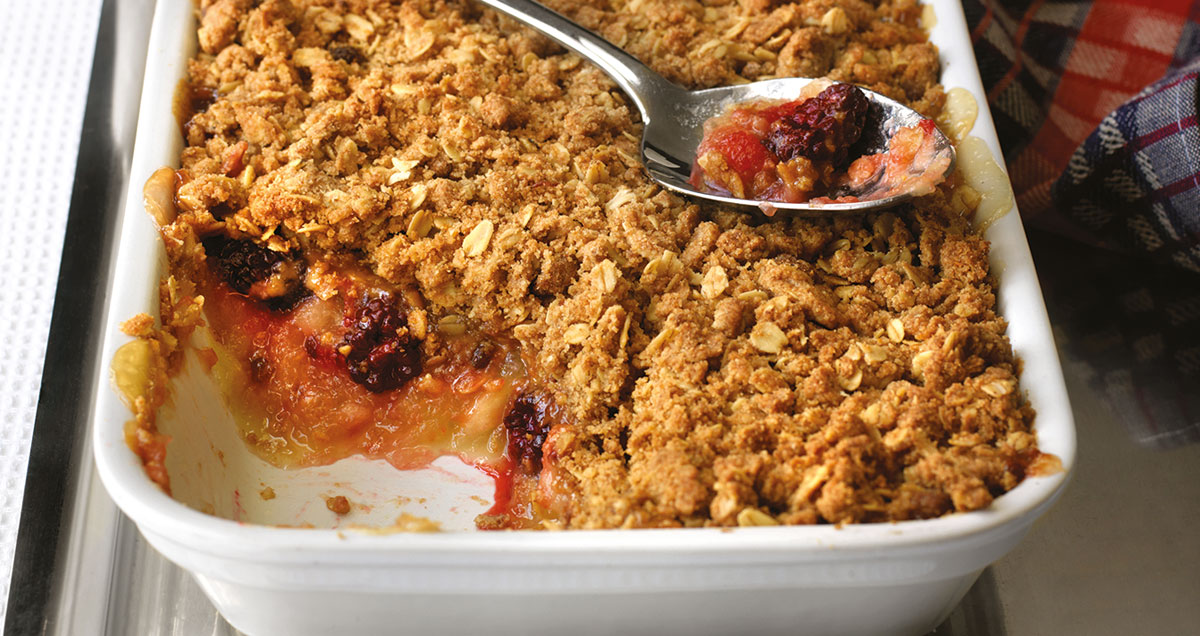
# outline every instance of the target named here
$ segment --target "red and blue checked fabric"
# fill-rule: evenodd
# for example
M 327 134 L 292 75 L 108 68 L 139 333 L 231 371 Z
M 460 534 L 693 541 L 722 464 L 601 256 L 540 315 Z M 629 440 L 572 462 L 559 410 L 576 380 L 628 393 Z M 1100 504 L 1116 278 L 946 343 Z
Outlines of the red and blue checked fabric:
M 1200 67 L 1200 59 L 1156 82 L 1106 116 L 1071 157 L 1062 176 L 1050 187 L 1053 208 L 1097 244 L 1142 250 L 1151 257 L 1200 273 L 1200 136 L 1196 115 L 1197 77 Z
M 1119 0 L 1073 1 L 1025 0 L 964 0 L 964 4 L 979 65 L 1023 217 L 1061 345 L 1076 363 L 1089 366 L 1095 387 L 1103 393 L 1136 440 L 1149 446 L 1166 447 L 1200 440 L 1200 130 L 1196 125 L 1200 94 L 1200 0 Z

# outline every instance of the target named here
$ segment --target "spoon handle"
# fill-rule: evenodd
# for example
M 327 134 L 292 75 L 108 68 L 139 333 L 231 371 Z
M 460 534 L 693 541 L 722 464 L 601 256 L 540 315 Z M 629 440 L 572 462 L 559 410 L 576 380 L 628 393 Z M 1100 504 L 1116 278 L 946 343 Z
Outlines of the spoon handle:
M 632 55 L 561 15 L 532 0 L 477 0 L 482 3 L 531 27 L 601 68 L 631 97 L 641 114 L 644 123 L 649 123 L 656 106 L 678 102 L 685 90 L 662 77 Z

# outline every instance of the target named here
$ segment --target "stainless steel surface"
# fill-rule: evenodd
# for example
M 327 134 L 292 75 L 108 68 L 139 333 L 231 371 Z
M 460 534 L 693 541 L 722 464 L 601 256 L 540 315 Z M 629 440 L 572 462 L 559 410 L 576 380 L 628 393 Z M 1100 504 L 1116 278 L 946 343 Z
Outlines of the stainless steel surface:
M 103 617 L 118 512 L 101 490 L 92 468 L 88 416 L 92 409 L 94 380 L 101 371 L 98 353 L 113 240 L 117 232 L 117 213 L 123 200 L 134 133 L 149 22 L 150 2 L 107 2 L 103 5 L 51 323 L 30 453 L 5 626 L 8 634 L 48 633 L 85 634 Z
M 148 547 L 134 526 L 118 513 L 94 476 L 86 444 L 92 379 L 105 368 L 97 358 L 93 316 L 102 308 L 113 223 L 126 183 L 151 3 L 144 0 L 105 2 L 63 264 L 30 463 L 30 474 L 5 634 L 92 634 L 164 636 L 226 635 L 235 633 L 216 613 L 192 578 Z M 935 635 L 1106 635 L 1195 633 L 1200 613 L 1200 445 L 1165 452 L 1150 450 L 1133 443 L 1090 383 L 1090 368 L 1061 351 L 1079 433 L 1079 457 L 1074 482 L 1016 550 L 987 570 Z
M 221 636 L 239 634 L 216 611 L 190 574 L 162 557 L 146 543 L 134 525 L 123 517 L 113 560 L 112 582 L 103 633 L 110 636 L 131 635 L 160 636 Z
M 1200 452 L 1200 445 L 1167 452 L 1149 450 L 1133 443 L 1090 385 L 1087 369 L 1062 352 L 1078 428 L 1080 450 L 1075 479 L 1052 510 L 1042 518 L 1015 551 L 983 572 L 959 606 L 935 632 L 935 636 L 1112 635 L 1193 633 L 1200 620 L 1200 574 Z M 158 556 L 126 521 L 114 565 L 106 635 L 183 636 L 236 633 L 220 619 L 189 575 Z
M 907 193 L 879 198 L 869 198 L 875 182 L 867 183 L 860 189 L 846 189 L 835 194 L 839 196 L 858 196 L 864 200 L 847 203 L 796 203 L 748 200 L 695 189 L 690 181 L 697 150 L 703 136 L 703 123 L 725 112 L 728 106 L 761 99 L 784 100 L 796 99 L 811 78 L 783 78 L 696 91 L 687 90 L 666 80 L 633 56 L 557 13 L 532 0 L 477 0 L 482 3 L 528 25 L 595 64 L 609 75 L 631 99 L 642 116 L 643 132 L 641 147 L 642 160 L 650 176 L 664 187 L 688 196 L 760 210 L 771 216 L 778 212 L 792 215 L 813 216 L 864 211 L 892 206 L 912 198 Z M 925 118 L 913 110 L 880 94 L 863 89 L 871 104 L 862 139 L 856 147 L 865 155 L 886 152 L 889 140 L 898 128 L 916 125 Z M 935 151 L 925 170 L 947 156 L 949 161 L 940 177 L 948 176 L 953 169 L 955 156 L 952 143 L 935 128 Z

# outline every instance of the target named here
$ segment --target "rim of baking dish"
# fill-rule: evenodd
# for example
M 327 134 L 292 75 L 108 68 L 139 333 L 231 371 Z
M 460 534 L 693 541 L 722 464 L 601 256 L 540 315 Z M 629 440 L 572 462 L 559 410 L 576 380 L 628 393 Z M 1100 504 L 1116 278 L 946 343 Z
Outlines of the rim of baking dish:
M 1029 523 L 1051 505 L 1071 476 L 1076 450 L 1073 417 L 1036 273 L 1016 207 L 989 227 L 985 235 L 993 246 L 992 267 L 999 277 L 998 302 L 1000 314 L 1010 319 L 1009 339 L 1024 365 L 1020 383 L 1037 412 L 1035 427 L 1040 449 L 1061 459 L 1063 470 L 1052 475 L 1029 477 L 986 509 L 925 520 L 870 524 L 726 528 L 540 531 L 407 533 L 382 534 L 340 529 L 299 529 L 243 523 L 202 513 L 169 497 L 147 477 L 140 460 L 126 444 L 122 425 L 131 416 L 103 372 L 92 421 L 96 463 L 101 478 L 117 505 L 142 528 L 184 545 L 216 545 L 254 560 L 267 560 L 303 549 L 306 558 L 316 558 L 312 550 L 334 550 L 332 559 L 359 552 L 520 551 L 542 552 L 601 551 L 679 553 L 701 550 L 861 552 L 978 540 L 982 535 L 1006 533 Z M 105 343 L 100 363 L 104 365 L 128 338 L 119 334 L 122 320 L 157 304 L 158 282 L 165 265 L 160 239 L 144 209 L 140 185 L 157 168 L 175 163 L 182 145 L 173 111 L 174 93 L 195 45 L 193 9 L 190 2 L 159 0 L 155 10 L 126 206 L 118 223 L 118 246 L 105 327 Z M 968 38 L 947 35 L 967 32 L 961 6 L 954 0 L 930 0 L 939 27 L 929 37 L 940 49 L 943 86 L 966 88 L 980 105 L 973 133 L 985 140 L 994 157 L 1002 157 Z M 145 267 L 149 254 L 158 254 L 156 267 Z M 193 46 L 178 47 L 181 33 Z M 1012 324 L 1011 317 L 1019 307 L 1021 318 Z

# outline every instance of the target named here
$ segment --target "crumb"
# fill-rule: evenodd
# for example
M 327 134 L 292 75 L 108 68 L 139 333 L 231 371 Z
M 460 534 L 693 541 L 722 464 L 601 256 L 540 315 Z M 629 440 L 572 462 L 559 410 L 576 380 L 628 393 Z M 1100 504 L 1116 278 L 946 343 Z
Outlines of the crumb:
M 348 514 L 351 509 L 350 503 L 346 497 L 341 495 L 328 497 L 325 498 L 326 508 L 340 516 Z
M 204 347 L 196 350 L 200 362 L 210 371 L 214 368 L 218 361 L 218 357 L 216 353 L 212 348 Z
M 368 534 L 382 535 L 400 533 L 424 533 L 441 532 L 442 528 L 440 523 L 426 517 L 414 515 L 407 513 L 403 513 L 389 526 L 367 526 L 355 524 L 348 526 L 349 529 Z

